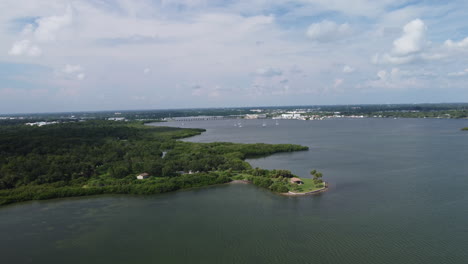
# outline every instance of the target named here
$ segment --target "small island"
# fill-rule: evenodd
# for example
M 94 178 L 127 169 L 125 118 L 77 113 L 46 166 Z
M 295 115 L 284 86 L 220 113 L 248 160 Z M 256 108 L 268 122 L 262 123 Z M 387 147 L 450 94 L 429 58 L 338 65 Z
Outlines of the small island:
M 24 201 L 103 194 L 154 194 L 239 181 L 248 182 L 276 193 L 288 195 L 301 195 L 315 193 L 325 190 L 328 186 L 322 180 L 322 173 L 311 171 L 312 179 L 298 177 L 287 170 L 267 170 L 253 167 L 244 160 L 250 158 L 261 157 L 281 152 L 306 151 L 309 147 L 290 144 L 245 144 L 224 142 L 204 143 L 183 142 L 179 139 L 201 134 L 203 129 L 146 126 L 143 121 L 122 122 L 99 120 L 81 122 L 53 123 L 43 126 L 29 126 L 20 124 L 0 125 L 0 205 Z
M 255 170 L 251 171 L 247 174 L 243 172 L 232 177 L 234 183 L 252 183 L 261 187 L 268 188 L 274 192 L 284 195 L 293 196 L 316 194 L 324 191 L 328 189 L 327 183 L 322 180 L 323 174 L 313 169 L 310 174 L 314 177 L 312 178 L 300 178 L 293 174 L 287 170 L 264 170 L 257 168 Z

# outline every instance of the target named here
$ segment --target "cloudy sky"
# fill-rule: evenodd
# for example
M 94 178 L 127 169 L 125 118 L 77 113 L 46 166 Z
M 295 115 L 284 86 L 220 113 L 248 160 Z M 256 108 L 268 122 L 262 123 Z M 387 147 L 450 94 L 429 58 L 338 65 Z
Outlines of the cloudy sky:
M 133 109 L 278 105 L 384 103 L 468 102 L 468 1 L 404 0 L 239 0 L 0 0 L 0 113 Z

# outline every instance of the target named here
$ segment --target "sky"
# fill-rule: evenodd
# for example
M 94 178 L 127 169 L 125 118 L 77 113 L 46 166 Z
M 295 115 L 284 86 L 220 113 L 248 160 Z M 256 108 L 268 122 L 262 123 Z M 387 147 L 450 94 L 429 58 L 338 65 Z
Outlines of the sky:
M 468 102 L 468 1 L 404 0 L 237 0 L 1 0 L 0 5 L 0 114 L 9 113 L 185 108 L 253 106 L 353 104 Z

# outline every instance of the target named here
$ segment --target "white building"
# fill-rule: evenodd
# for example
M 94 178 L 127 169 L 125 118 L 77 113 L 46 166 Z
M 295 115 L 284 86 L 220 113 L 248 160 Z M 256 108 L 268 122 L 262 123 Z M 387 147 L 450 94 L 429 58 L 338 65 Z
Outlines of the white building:
M 300 113 L 293 112 L 289 112 L 285 114 L 282 114 L 281 117 L 283 119 L 300 119 L 301 115 Z
M 244 118 L 247 119 L 262 119 L 266 118 L 266 114 L 246 114 Z
M 125 117 L 111 117 L 106 120 L 117 121 L 125 121 Z
M 148 178 L 150 175 L 147 173 L 143 173 L 138 175 L 135 177 L 139 180 L 142 180 Z
M 38 122 L 30 123 L 26 123 L 26 125 L 33 126 L 39 126 L 39 127 L 52 124 L 56 124 L 59 122 L 54 121 L 52 122 Z

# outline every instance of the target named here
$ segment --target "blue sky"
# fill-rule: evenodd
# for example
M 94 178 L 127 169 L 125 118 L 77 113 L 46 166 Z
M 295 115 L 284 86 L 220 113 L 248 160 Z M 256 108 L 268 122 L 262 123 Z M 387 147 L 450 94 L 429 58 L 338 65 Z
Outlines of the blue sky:
M 451 102 L 468 102 L 468 5 L 467 1 L 347 0 L 253 0 L 247 1 L 195 0 L 1 0 L 0 8 L 0 113 L 128 109 L 143 109 L 272 105 Z

